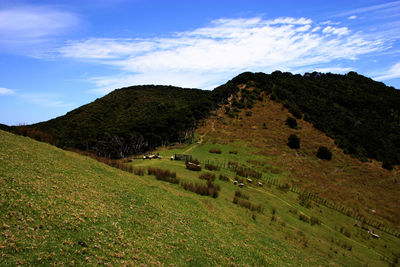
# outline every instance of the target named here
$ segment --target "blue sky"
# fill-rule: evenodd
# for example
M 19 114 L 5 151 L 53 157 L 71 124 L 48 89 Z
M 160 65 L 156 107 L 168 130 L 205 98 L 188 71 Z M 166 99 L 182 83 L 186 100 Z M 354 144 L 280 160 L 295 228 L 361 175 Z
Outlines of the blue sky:
M 10 125 L 29 124 L 54 118 L 103 96 L 114 89 L 137 84 L 161 84 L 208 89 L 212 89 L 244 71 L 253 71 L 269 73 L 275 70 L 288 71 L 301 74 L 314 71 L 340 73 L 354 71 L 400 89 L 400 1 L 291 1 L 215 0 L 189 1 L 113 0 L 47 1 L 1 0 L 0 5 L 0 122 Z

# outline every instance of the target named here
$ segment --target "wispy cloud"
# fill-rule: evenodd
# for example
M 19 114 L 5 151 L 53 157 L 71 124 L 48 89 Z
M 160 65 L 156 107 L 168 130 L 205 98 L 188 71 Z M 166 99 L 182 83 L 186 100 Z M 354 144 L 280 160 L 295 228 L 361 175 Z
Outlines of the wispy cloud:
M 357 14 L 369 13 L 374 12 L 388 12 L 393 13 L 394 10 L 396 10 L 400 9 L 400 1 L 392 1 L 392 2 L 364 7 L 359 8 L 344 12 L 338 14 L 335 16 L 339 17 L 344 16 L 342 17 L 350 16 L 355 18 Z
M 77 16 L 71 13 L 44 6 L 26 6 L 28 5 L 10 8 L 0 9 L 0 48 L 13 51 L 24 51 L 27 53 L 33 53 L 27 47 L 35 46 L 38 48 L 45 43 L 50 41 L 51 38 L 64 34 L 79 23 L 79 20 Z
M 384 49 L 385 45 L 383 40 L 377 39 L 370 39 L 359 32 L 354 33 L 346 27 L 325 26 L 322 30 L 318 25 L 308 18 L 279 18 L 272 20 L 266 20 L 258 17 L 245 19 L 221 19 L 212 21 L 208 27 L 199 28 L 192 31 L 174 33 L 170 37 L 162 38 L 134 39 L 113 39 L 95 38 L 79 41 L 70 41 L 58 51 L 65 57 L 72 58 L 83 61 L 87 60 L 116 67 L 124 74 L 106 77 L 97 77 L 90 79 L 98 88 L 100 92 L 105 93 L 120 86 L 147 83 L 164 83 L 188 87 L 208 88 L 243 71 L 261 71 L 268 72 L 278 69 L 290 71 L 294 69 L 308 67 L 312 71 L 313 66 L 320 66 L 338 60 L 355 60 L 361 55 Z
M 60 100 L 57 99 L 61 98 L 59 96 L 55 94 L 43 93 L 21 93 L 23 94 L 18 94 L 17 96 L 25 100 L 34 104 L 36 104 L 43 107 L 62 108 L 71 107 L 71 105 L 64 102 Z
M 325 33 L 331 33 L 340 36 L 344 35 L 348 35 L 350 32 L 348 28 L 346 27 L 342 27 L 338 28 L 330 26 L 328 26 L 324 28 L 322 32 Z
M 392 66 L 392 67 L 385 71 L 379 74 L 375 77 L 373 78 L 376 80 L 388 80 L 398 78 L 400 78 L 400 62 L 397 63 Z
M 2 87 L 0 87 L 0 95 L 11 95 L 15 93 L 15 92 L 14 90 Z
M 357 18 L 357 16 L 355 15 L 350 16 L 348 18 L 349 20 L 353 20 Z

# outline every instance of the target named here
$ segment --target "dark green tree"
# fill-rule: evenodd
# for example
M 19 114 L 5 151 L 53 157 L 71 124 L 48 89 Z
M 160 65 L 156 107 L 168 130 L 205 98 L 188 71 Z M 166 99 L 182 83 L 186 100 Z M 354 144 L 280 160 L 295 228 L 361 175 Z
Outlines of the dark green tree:
M 297 123 L 296 119 L 295 119 L 291 117 L 287 117 L 286 122 L 286 126 L 287 124 L 290 128 L 297 129 L 298 124 Z
M 321 146 L 321 148 L 320 146 L 317 153 L 317 157 L 321 159 L 327 160 L 331 160 L 332 158 L 332 154 L 330 150 L 326 147 L 325 146 Z
M 300 147 L 300 139 L 297 135 L 293 134 L 291 134 L 288 139 L 288 143 L 287 144 L 290 148 L 295 149 L 299 149 Z

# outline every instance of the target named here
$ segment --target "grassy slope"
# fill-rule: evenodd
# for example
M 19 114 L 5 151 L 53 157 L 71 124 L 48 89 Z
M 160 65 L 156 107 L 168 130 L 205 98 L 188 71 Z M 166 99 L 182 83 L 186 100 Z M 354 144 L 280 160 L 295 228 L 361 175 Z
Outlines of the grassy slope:
M 205 140 L 210 143 L 223 144 L 229 144 L 233 150 L 240 150 L 248 155 L 234 156 L 230 155 L 212 156 L 222 160 L 231 158 L 242 163 L 259 170 L 267 174 L 301 186 L 326 198 L 356 210 L 365 217 L 380 220 L 399 230 L 400 224 L 400 199 L 398 195 L 400 188 L 400 168 L 396 167 L 392 172 L 382 169 L 380 162 L 372 161 L 364 163 L 346 154 L 334 144 L 333 140 L 314 128 L 308 123 L 303 120 L 298 120 L 299 129 L 292 129 L 285 125 L 286 118 L 291 115 L 282 105 L 266 98 L 262 102 L 258 102 L 252 110 L 252 116 L 245 116 L 246 111 L 241 111 L 239 119 L 233 119 L 221 114 L 213 119 L 207 120 L 203 126 L 198 130 L 199 135 L 207 133 Z M 326 146 L 334 153 L 331 161 L 320 160 L 315 156 L 319 146 Z M 292 150 L 286 145 L 288 138 L 293 132 L 301 138 L 301 150 Z M 263 123 L 266 123 L 268 129 L 263 129 Z
M 74 263 L 80 265 L 89 263 L 128 264 L 141 264 L 174 263 L 178 265 L 229 265 L 234 263 L 244 265 L 360 265 L 366 262 L 375 266 L 385 265 L 384 257 L 392 257 L 392 252 L 398 252 L 399 240 L 379 232 L 383 238 L 373 241 L 359 229 L 351 228 L 353 220 L 323 207 L 308 209 L 298 205 L 295 194 L 282 192 L 273 188 L 259 188 L 247 185 L 243 191 L 250 195 L 251 202 L 264 205 L 264 214 L 257 214 L 254 221 L 250 212 L 233 204 L 232 199 L 235 188 L 231 183 L 216 181 L 223 187 L 220 196 L 216 199 L 201 196 L 185 191 L 178 186 L 159 181 L 150 176 L 138 177 L 112 168 L 85 157 L 25 138 L 0 131 L 0 265 L 21 263 L 36 264 Z M 183 163 L 166 160 L 139 161 L 135 165 L 155 165 L 175 170 L 179 179 L 199 181 L 198 174 L 184 169 Z M 295 209 L 299 212 L 320 217 L 324 223 L 320 226 L 312 226 L 298 220 L 298 216 L 290 213 L 288 209 Z M 333 229 L 341 225 L 348 227 L 352 234 L 352 240 Z M 341 248 L 343 243 L 353 246 L 351 251 Z M 271 222 L 273 206 L 276 210 L 275 221 Z M 205 153 L 202 145 L 195 148 L 200 153 Z M 176 151 L 168 150 L 161 153 L 167 156 Z M 233 176 L 227 171 L 223 171 L 226 175 Z

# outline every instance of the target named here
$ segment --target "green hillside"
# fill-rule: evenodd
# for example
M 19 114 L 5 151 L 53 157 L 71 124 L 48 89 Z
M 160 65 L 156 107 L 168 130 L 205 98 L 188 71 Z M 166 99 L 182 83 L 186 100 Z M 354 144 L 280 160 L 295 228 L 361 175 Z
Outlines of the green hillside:
M 211 92 L 195 89 L 186 89 L 169 86 L 159 86 L 147 85 L 145 86 L 136 86 L 119 89 L 93 102 L 73 110 L 65 115 L 48 121 L 29 126 L 17 127 L 17 131 L 21 134 L 31 136 L 36 139 L 54 144 L 63 148 L 74 148 L 91 151 L 101 156 L 116 158 L 125 157 L 132 154 L 136 154 L 170 142 L 182 142 L 191 139 L 198 120 L 207 116 L 213 104 Z
M 179 185 L 157 180 L 151 175 L 138 176 L 115 169 L 91 159 L 23 137 L 0 131 L 0 265 L 73 264 L 77 265 L 96 264 L 114 265 L 167 264 L 204 266 L 217 265 L 239 265 L 308 266 L 312 265 L 359 266 L 367 264 L 373 266 L 385 266 L 389 263 L 397 262 L 400 244 L 399 239 L 378 230 L 371 229 L 381 237 L 375 240 L 362 228 L 353 227 L 354 220 L 331 209 L 313 204 L 309 209 L 299 204 L 297 194 L 266 185 L 259 187 L 255 184 L 246 184 L 241 193 L 248 196 L 252 204 L 262 206 L 263 212 L 253 212 L 232 202 L 237 186 L 218 179 L 214 182 L 222 188 L 217 198 L 202 196 L 185 190 Z M 183 162 L 164 160 L 134 160 L 133 164 L 136 168 L 154 166 L 174 171 L 181 181 L 201 183 L 198 172 L 186 170 Z M 165 156 L 195 148 L 189 148 L 162 151 Z M 316 218 L 323 223 L 313 225 L 298 218 Z M 222 174 L 232 178 L 234 174 L 228 170 L 213 171 L 217 175 Z M 207 158 L 206 152 L 198 154 L 203 160 Z M 207 149 L 206 144 L 199 147 Z
M 270 96 L 272 100 L 282 103 L 296 118 L 302 118 L 311 123 L 315 128 L 324 132 L 333 139 L 338 146 L 344 149 L 345 153 L 352 154 L 365 161 L 370 158 L 383 162 L 383 166 L 389 170 L 400 163 L 400 91 L 351 71 L 346 75 L 314 73 L 307 73 L 302 76 L 276 71 L 269 75 L 262 73 L 252 73 L 248 72 L 240 74 L 222 87 L 235 87 L 244 84 L 249 88 L 257 88 L 256 94 L 248 94 L 239 101 L 233 100 L 233 108 L 247 108 L 249 103 L 252 104 L 254 98 L 261 92 Z

